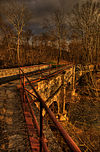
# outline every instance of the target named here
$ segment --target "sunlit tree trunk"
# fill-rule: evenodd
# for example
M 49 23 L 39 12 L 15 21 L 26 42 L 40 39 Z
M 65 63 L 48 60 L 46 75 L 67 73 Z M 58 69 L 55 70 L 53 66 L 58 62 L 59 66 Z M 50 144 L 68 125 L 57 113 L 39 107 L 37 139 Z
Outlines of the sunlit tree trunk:
M 61 39 L 59 38 L 58 42 L 59 48 L 58 57 L 57 64 L 59 64 L 61 56 Z
M 18 33 L 17 46 L 17 54 L 18 66 L 20 66 L 20 46 L 19 48 L 20 42 L 20 34 Z

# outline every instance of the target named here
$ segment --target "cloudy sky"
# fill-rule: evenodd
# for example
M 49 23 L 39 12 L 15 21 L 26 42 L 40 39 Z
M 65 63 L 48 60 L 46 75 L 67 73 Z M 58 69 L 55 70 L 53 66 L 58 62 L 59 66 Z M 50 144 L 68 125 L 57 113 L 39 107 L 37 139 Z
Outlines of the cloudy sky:
M 80 3 L 84 1 L 88 1 L 86 0 L 24 0 L 25 3 L 26 1 L 27 6 L 29 6 L 32 11 L 33 15 L 33 21 L 35 29 L 40 29 L 41 32 L 41 25 L 43 21 L 43 19 L 47 17 L 51 14 L 52 14 L 53 10 L 56 10 L 54 9 L 60 6 L 65 8 L 66 12 L 70 13 L 74 5 L 79 2 Z M 100 1 L 100 0 L 93 0 L 96 1 Z
M 54 9 L 60 6 L 65 7 L 66 11 L 69 12 L 70 12 L 74 5 L 79 2 L 80 3 L 84 1 L 87 1 L 85 0 L 24 0 L 24 3 L 25 1 L 27 5 L 29 5 L 33 12 L 35 17 L 37 18 L 39 18 L 37 17 L 42 18 L 46 16 L 51 13 Z M 98 0 L 93 0 L 96 1 Z
M 69 13 L 72 9 L 74 5 L 78 2 L 80 3 L 84 1 L 87 1 L 85 0 L 23 0 L 23 2 L 25 2 L 27 6 L 31 10 L 33 18 L 32 19 L 32 25 L 35 33 L 35 29 L 37 31 L 41 31 L 41 25 L 43 21 L 43 19 L 47 17 L 51 14 L 52 14 L 53 10 L 54 10 L 58 7 L 60 6 L 65 8 L 66 12 L 68 12 Z M 1 3 L 5 4 L 7 0 L 1 0 L 0 1 Z M 96 1 L 100 1 L 100 0 L 94 0 Z M 18 0 L 20 1 L 22 0 Z M 11 0 L 8 0 L 9 1 Z
M 32 12 L 33 16 L 32 23 L 35 23 L 31 25 L 35 26 L 34 27 L 33 29 L 37 31 L 37 30 L 41 32 L 41 25 L 43 22 L 44 18 L 48 17 L 56 8 L 60 6 L 65 8 L 66 12 L 70 12 L 72 10 L 73 6 L 74 5 L 78 2 L 82 1 L 84 0 L 24 0 L 24 2 L 25 2 L 27 6 L 29 6 Z
M 26 0 L 26 5 L 27 3 L 28 7 L 29 5 L 32 11 L 34 16 L 34 20 L 38 20 L 37 21 L 45 17 L 46 17 L 54 11 L 52 10 L 56 10 L 54 9 L 60 6 L 65 7 L 66 11 L 69 12 L 70 12 L 74 4 L 80 1 L 83 1 L 81 0 L 28 0 L 28 1 Z

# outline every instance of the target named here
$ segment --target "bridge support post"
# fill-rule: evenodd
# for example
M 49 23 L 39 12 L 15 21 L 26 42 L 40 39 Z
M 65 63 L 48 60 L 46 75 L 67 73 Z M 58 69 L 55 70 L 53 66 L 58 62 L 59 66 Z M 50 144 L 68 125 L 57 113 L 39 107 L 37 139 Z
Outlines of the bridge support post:
M 65 92 L 64 79 L 65 71 L 64 71 L 61 76 L 61 82 L 62 86 L 61 89 L 60 101 L 59 105 L 60 107 L 59 110 L 60 108 L 60 113 L 66 112 L 65 111 Z
M 24 75 L 22 79 L 23 81 L 23 85 L 22 83 L 23 87 L 22 85 L 23 89 L 23 102 L 25 102 L 25 78 Z
M 60 114 L 60 104 L 58 100 L 58 114 Z
M 75 65 L 73 65 L 72 72 L 72 96 L 76 95 L 75 94 Z
M 63 115 L 65 113 L 65 109 L 66 99 L 66 90 L 65 85 L 63 89 L 64 89 L 64 94 L 63 107 Z
M 43 150 L 42 146 L 43 134 L 43 118 L 42 114 L 43 108 L 42 102 L 40 102 L 40 152 L 42 152 L 42 148 Z

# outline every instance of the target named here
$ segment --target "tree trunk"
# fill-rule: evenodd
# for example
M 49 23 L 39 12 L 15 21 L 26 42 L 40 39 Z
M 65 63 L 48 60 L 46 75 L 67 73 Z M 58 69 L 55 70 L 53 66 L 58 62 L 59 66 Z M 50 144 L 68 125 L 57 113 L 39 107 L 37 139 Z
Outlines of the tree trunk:
M 20 34 L 18 33 L 17 46 L 17 54 L 18 66 L 20 66 L 20 57 L 19 46 L 20 36 L 19 38 Z
M 59 51 L 57 64 L 61 63 L 60 62 L 61 54 L 61 40 L 60 37 L 58 41 L 59 45 Z

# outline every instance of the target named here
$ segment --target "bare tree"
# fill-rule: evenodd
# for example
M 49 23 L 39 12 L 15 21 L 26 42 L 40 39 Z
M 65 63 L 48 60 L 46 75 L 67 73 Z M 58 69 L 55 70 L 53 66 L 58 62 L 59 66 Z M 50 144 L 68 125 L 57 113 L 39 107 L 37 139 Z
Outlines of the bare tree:
M 47 31 L 53 36 L 51 37 L 54 37 L 58 43 L 58 46 L 59 50 L 57 63 L 59 64 L 59 63 L 61 56 L 62 51 L 61 50 L 61 44 L 63 39 L 66 38 L 66 30 L 67 32 L 66 27 L 66 15 L 64 9 L 59 7 L 60 8 L 57 8 L 49 18 L 50 19 L 46 19 L 45 22 L 44 26 Z
M 100 50 L 100 29 L 100 3 L 98 2 L 94 2 L 93 0 L 89 0 L 81 4 L 78 4 L 74 6 L 73 12 L 70 19 L 70 24 L 74 33 L 76 33 L 78 41 L 80 39 L 82 42 L 82 46 L 84 51 L 83 56 L 85 59 L 85 63 L 92 63 L 96 61 L 97 63 L 98 59 L 98 55 Z
M 100 53 L 100 3 L 98 2 L 94 2 L 93 0 L 89 0 L 81 4 L 78 4 L 74 7 L 73 12 L 70 19 L 70 24 L 72 28 L 72 32 L 77 35 L 77 36 L 76 40 L 80 41 L 82 45 L 81 51 L 83 60 L 85 65 L 88 64 L 94 64 L 98 62 L 98 57 Z M 96 96 L 98 96 L 96 82 L 93 77 L 92 72 L 89 71 L 93 86 L 96 90 Z M 74 55 L 74 56 L 78 56 L 75 54 L 76 52 L 75 50 Z M 89 66 L 88 69 L 90 71 Z M 88 79 L 87 77 L 86 79 Z
M 28 10 L 27 9 L 25 5 L 22 1 L 11 0 L 7 2 L 6 5 L 8 6 L 5 6 L 5 11 L 4 9 L 5 16 L 6 16 L 9 23 L 13 28 L 16 33 L 17 37 L 17 55 L 18 63 L 20 66 L 20 38 L 23 31 L 23 29 L 26 25 L 28 22 L 30 18 L 30 16 L 28 12 L 30 11 Z
M 23 38 L 26 43 L 25 43 L 28 49 L 29 47 L 29 42 L 32 37 L 32 30 L 28 28 L 24 30 L 23 34 Z

